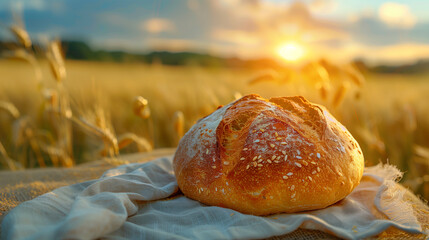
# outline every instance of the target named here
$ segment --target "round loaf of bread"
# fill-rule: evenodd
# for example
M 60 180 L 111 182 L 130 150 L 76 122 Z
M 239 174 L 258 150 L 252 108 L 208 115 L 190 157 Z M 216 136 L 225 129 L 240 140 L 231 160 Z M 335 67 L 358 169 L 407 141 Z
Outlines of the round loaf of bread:
M 173 160 L 174 170 L 179 187 L 186 197 L 200 201 L 205 204 L 229 208 L 248 214 L 263 215 L 285 212 L 294 212 L 324 208 L 346 197 L 359 183 L 363 173 L 364 165 L 363 155 L 357 142 L 347 130 L 324 107 L 308 102 L 304 97 L 279 97 L 266 100 L 257 95 L 248 95 L 217 110 L 211 114 L 199 120 L 181 139 Z

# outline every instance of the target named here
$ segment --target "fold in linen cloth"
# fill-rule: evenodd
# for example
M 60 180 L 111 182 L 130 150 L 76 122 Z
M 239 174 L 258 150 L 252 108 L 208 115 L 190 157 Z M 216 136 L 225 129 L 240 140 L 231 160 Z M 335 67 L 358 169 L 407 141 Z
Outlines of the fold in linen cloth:
M 128 164 L 109 170 L 99 179 L 63 187 L 21 204 L 8 213 L 2 223 L 1 239 L 147 239 L 259 239 L 286 234 L 300 228 L 321 230 L 342 238 L 351 239 L 359 239 L 377 235 L 392 226 L 410 233 L 424 233 L 414 213 L 411 206 L 401 199 L 401 193 L 391 189 L 396 179 L 402 175 L 394 166 L 382 165 L 366 168 L 360 185 L 346 198 L 324 209 L 290 214 L 277 214 L 263 217 L 244 214 L 230 209 L 205 205 L 190 199 L 180 194 L 172 166 L 172 156 L 157 159 L 147 163 Z

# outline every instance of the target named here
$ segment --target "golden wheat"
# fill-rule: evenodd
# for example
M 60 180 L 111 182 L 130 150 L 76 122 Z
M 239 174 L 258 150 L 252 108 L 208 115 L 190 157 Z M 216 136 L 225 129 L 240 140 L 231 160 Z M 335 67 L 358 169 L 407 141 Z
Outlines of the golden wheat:
M 176 111 L 173 118 L 175 134 L 176 139 L 175 140 L 176 145 L 177 145 L 184 134 L 184 127 L 185 121 L 183 112 L 179 111 Z
M 302 95 L 314 102 L 324 104 L 349 129 L 359 142 L 364 152 L 367 166 L 388 160 L 407 173 L 402 181 L 412 183 L 415 191 L 429 197 L 422 189 L 429 188 L 429 184 L 425 181 L 429 167 L 427 159 L 415 145 L 428 148 L 429 112 L 425 103 L 429 89 L 425 76 L 414 75 L 408 76 L 371 74 L 363 76 L 356 67 L 347 63 L 336 65 L 325 60 L 313 63 L 301 69 L 268 69 L 263 71 L 252 69 L 214 69 L 191 66 L 173 67 L 160 65 L 124 64 L 64 61 L 58 42 L 47 47 L 47 62 L 35 58 L 30 48 L 25 48 L 5 55 L 30 63 L 31 68 L 13 61 L 0 63 L 8 67 L 0 69 L 1 76 L 7 78 L 11 76 L 28 76 L 11 85 L 6 81 L 0 83 L 5 94 L 0 95 L 2 102 L 14 104 L 15 108 L 7 104 L 0 105 L 1 113 L 6 112 L 8 118 L 0 118 L 1 141 L 5 144 L 1 153 L 4 168 L 14 169 L 47 165 L 60 166 L 70 166 L 91 159 L 97 159 L 99 155 L 110 155 L 116 164 L 126 163 L 119 154 L 132 151 L 148 151 L 154 148 L 175 146 L 183 134 L 200 118 L 212 112 L 219 105 L 225 104 L 246 94 L 257 93 L 265 97 L 292 95 Z M 93 101 L 94 90 L 89 87 L 88 80 L 95 82 L 108 108 L 99 108 L 99 99 Z M 35 77 L 44 81 L 38 91 L 18 86 L 29 86 L 29 78 Z M 95 106 L 86 112 L 72 104 L 79 96 L 87 106 Z M 14 124 L 11 131 L 3 131 L 10 128 L 10 121 Z M 95 140 L 96 146 L 88 140 Z M 76 127 L 84 132 L 75 131 Z M 136 97 L 133 101 L 132 96 L 146 96 Z
M 236 91 L 237 92 L 234 92 L 233 96 L 235 101 L 236 100 L 237 100 L 243 97 L 243 96 L 240 92 Z
M 144 98 L 141 96 L 136 96 L 133 103 L 133 110 L 135 114 L 143 119 L 146 119 L 150 117 L 150 109 L 148 105 L 148 100 Z
M 119 149 L 122 149 L 132 143 L 135 143 L 139 152 L 148 152 L 153 150 L 153 147 L 148 140 L 142 137 L 140 137 L 133 133 L 127 133 L 120 135 L 118 138 L 118 145 Z
M 48 110 L 57 109 L 58 109 L 58 94 L 56 90 L 55 89 L 51 89 L 45 88 L 44 90 L 43 88 L 42 94 L 45 101 L 45 106 Z
M 27 116 L 23 116 L 15 120 L 13 126 L 12 131 L 13 133 L 12 138 L 15 146 L 20 147 L 26 144 L 28 144 L 33 152 L 40 167 L 45 167 L 46 165 L 40 149 L 39 143 L 38 142 L 31 122 L 32 122 L 31 118 Z M 28 157 L 29 163 L 28 163 L 23 159 L 21 159 L 21 166 L 35 166 L 34 162 L 32 157 Z
M 18 60 L 23 61 L 28 63 L 32 66 L 34 70 L 34 74 L 35 78 L 39 84 L 40 84 L 42 77 L 42 75 L 41 70 L 37 61 L 37 60 L 34 55 L 30 53 L 25 49 L 16 49 L 16 50 L 4 52 L 3 55 L 6 58 L 13 60 Z
M 116 156 L 120 153 L 119 152 L 118 142 L 114 134 L 107 128 L 100 128 L 89 122 L 86 119 L 82 118 L 79 119 L 73 117 L 69 118 L 71 120 L 83 129 L 87 130 L 87 132 L 91 134 L 91 133 L 101 138 L 105 144 L 105 148 L 104 146 L 103 151 L 107 156 L 107 154 L 111 156 Z
M 53 41 L 49 42 L 48 46 L 48 50 L 46 54 L 50 67 L 52 74 L 57 82 L 61 82 L 66 76 L 66 70 L 64 61 L 63 56 L 61 52 L 61 45 L 60 41 L 56 40 L 57 41 Z
M 320 96 L 322 99 L 323 100 L 327 100 L 329 93 L 330 89 L 330 85 L 329 82 L 321 82 L 316 85 L 316 89 L 318 89 Z
M 280 76 L 276 71 L 271 69 L 272 70 L 263 71 L 258 73 L 249 80 L 247 84 L 252 85 L 263 82 L 276 82 L 280 80 Z
M 2 143 L 0 141 L 0 153 L 1 157 L 0 159 L 3 160 L 3 164 L 6 165 L 4 166 L 11 170 L 18 170 L 22 169 L 22 165 L 19 163 L 10 158 L 5 149 Z
M 364 76 L 362 74 L 356 67 L 351 64 L 346 65 L 348 66 L 344 66 L 344 69 L 345 73 L 351 81 L 355 84 L 360 87 L 364 84 L 365 80 Z
M 10 30 L 16 38 L 21 45 L 26 48 L 30 48 L 32 45 L 32 43 L 30 37 L 28 33 L 23 27 L 16 25 L 12 25 L 10 28 Z
M 338 107 L 343 101 L 349 88 L 349 85 L 346 83 L 348 82 L 341 82 L 341 83 L 338 87 L 336 91 L 332 100 L 332 103 L 334 107 Z
M 15 106 L 15 105 L 9 102 L 4 101 L 0 101 L 0 110 L 2 110 L 6 112 L 14 119 L 18 119 L 20 117 L 20 113 L 18 109 Z

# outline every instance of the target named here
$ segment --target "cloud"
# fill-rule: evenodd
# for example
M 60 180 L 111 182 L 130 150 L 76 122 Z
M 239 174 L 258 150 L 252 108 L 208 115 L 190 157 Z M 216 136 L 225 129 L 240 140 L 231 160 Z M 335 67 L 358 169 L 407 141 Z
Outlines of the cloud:
M 197 12 L 200 8 L 200 4 L 198 0 L 187 0 L 187 7 L 192 11 Z
M 18 11 L 21 12 L 25 9 L 39 10 L 43 10 L 47 8 L 48 5 L 46 1 L 42 0 L 19 0 L 17 1 L 11 2 L 9 3 L 13 9 Z
M 299 2 L 295 2 L 291 4 L 280 3 L 264 1 L 242 1 L 236 0 L 223 3 L 219 1 L 215 9 L 218 14 L 222 14 L 220 26 L 225 26 L 213 29 L 211 36 L 215 39 L 221 41 L 247 45 L 260 45 L 271 46 L 271 51 L 275 51 L 277 47 L 287 41 L 298 41 L 315 44 L 327 41 L 340 40 L 347 38 L 347 33 L 343 31 L 337 23 L 321 19 L 317 19 L 313 17 L 311 12 L 306 4 Z
M 427 59 L 429 56 L 429 44 L 424 44 L 412 43 L 412 42 L 393 44 L 382 46 L 371 46 L 354 41 L 343 42 L 340 46 L 330 45 L 319 45 L 315 48 L 308 47 L 306 48 L 310 55 L 310 59 L 317 59 L 324 58 L 336 62 L 346 62 L 355 59 L 364 59 L 367 63 L 376 65 L 379 64 L 392 64 L 392 65 L 413 63 L 420 59 Z
M 359 58 L 364 59 L 368 62 L 372 64 L 399 64 L 412 63 L 419 59 L 423 59 L 429 57 L 429 45 L 425 44 L 409 43 L 405 43 L 395 44 L 383 46 L 370 46 L 358 43 L 351 43 L 342 50 L 343 56 L 349 59 L 352 58 Z
M 402 43 L 400 44 L 392 45 L 374 48 L 368 48 L 366 53 L 363 57 L 374 61 L 378 61 L 380 63 L 408 63 L 413 62 L 419 59 L 427 58 L 429 55 L 429 45 L 425 44 L 407 43 Z
M 336 1 L 332 0 L 313 0 L 309 3 L 309 7 L 312 12 L 317 13 L 324 13 L 322 14 L 330 13 L 332 12 L 338 8 L 338 4 Z
M 314 0 L 292 1 L 266 0 L 188 0 L 184 1 L 168 0 L 150 4 L 137 0 L 124 0 L 119 3 L 114 2 L 105 3 L 101 9 L 99 1 L 74 0 L 70 1 L 46 0 L 0 0 L 0 21 L 9 24 L 10 12 L 5 6 L 18 1 L 25 3 L 23 15 L 28 30 L 33 37 L 40 33 L 64 38 L 83 38 L 101 47 L 125 49 L 132 51 L 148 51 L 152 48 L 157 50 L 188 51 L 196 50 L 226 56 L 235 56 L 247 58 L 276 56 L 278 47 L 288 42 L 296 42 L 306 47 L 310 55 L 324 57 L 325 55 L 341 58 L 352 58 L 366 56 L 372 59 L 386 59 L 388 55 L 393 59 L 409 59 L 429 54 L 426 50 L 429 45 L 429 22 L 419 21 L 410 7 L 395 3 L 386 3 L 366 10 L 363 6 L 375 6 L 380 4 L 351 4 L 362 6 L 355 9 L 347 4 L 341 4 L 335 0 Z M 55 2 L 61 2 L 64 11 L 59 12 L 52 7 Z M 390 56 L 388 51 L 401 51 L 397 56 Z M 343 9 L 348 12 L 338 15 Z M 407 46 L 411 50 L 407 56 Z
M 132 25 L 134 25 L 134 21 L 131 19 L 127 18 L 127 17 L 120 14 L 118 14 L 114 12 L 103 12 L 96 15 L 97 20 L 106 24 L 117 27 L 126 27 Z
M 64 5 L 65 5 L 64 1 L 50 0 L 4 0 L 0 1 L 0 9 L 12 11 L 19 14 L 24 15 L 25 11 L 47 11 L 62 12 L 64 9 Z
M 411 13 L 409 7 L 405 5 L 400 4 L 391 2 L 387 2 L 382 5 L 379 9 L 378 13 L 380 20 L 387 24 L 387 25 L 391 27 L 406 28 L 406 29 L 414 27 L 417 21 L 415 16 Z
M 175 28 L 175 26 L 170 20 L 161 18 L 152 18 L 142 22 L 141 26 L 143 30 L 148 32 L 150 33 L 157 34 L 163 32 L 170 32 L 174 30 Z
M 361 19 L 365 19 L 374 18 L 376 14 L 374 9 L 368 8 L 366 8 L 359 12 L 351 14 L 347 17 L 347 20 L 351 23 L 358 23 Z
M 380 20 L 377 15 L 371 15 L 369 14 L 364 17 L 364 15 L 354 21 L 345 22 L 343 26 L 344 30 L 350 34 L 350 40 L 371 46 L 379 46 L 379 47 L 413 42 L 420 44 L 429 44 L 429 22 L 418 22 L 411 28 L 397 27 L 393 27 Z
M 211 34 L 212 34 L 213 39 L 225 42 L 240 44 L 249 45 L 247 46 L 252 46 L 260 44 L 261 40 L 260 37 L 257 36 L 253 33 L 240 30 L 215 29 Z

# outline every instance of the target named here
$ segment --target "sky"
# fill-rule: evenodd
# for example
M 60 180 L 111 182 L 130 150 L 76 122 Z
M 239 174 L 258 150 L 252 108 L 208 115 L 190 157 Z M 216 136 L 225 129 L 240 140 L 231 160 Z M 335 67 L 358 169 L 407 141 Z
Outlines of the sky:
M 429 14 L 426 13 L 429 8 L 429 1 L 414 0 L 390 1 L 372 0 L 368 1 L 354 0 L 306 0 L 300 1 L 274 0 L 95 0 L 3 0 L 0 3 L 0 39 L 11 39 L 12 35 L 7 31 L 6 26 L 13 24 L 12 10 L 19 13 L 22 17 L 25 27 L 33 39 L 38 40 L 59 38 L 64 39 L 80 39 L 88 41 L 94 49 L 121 50 L 137 52 L 147 52 L 155 50 L 180 51 L 195 51 L 223 56 L 244 58 L 279 57 L 279 49 L 288 44 L 301 47 L 305 60 L 327 58 L 339 61 L 357 59 L 363 59 L 370 63 L 397 64 L 411 63 L 420 59 L 429 58 Z

